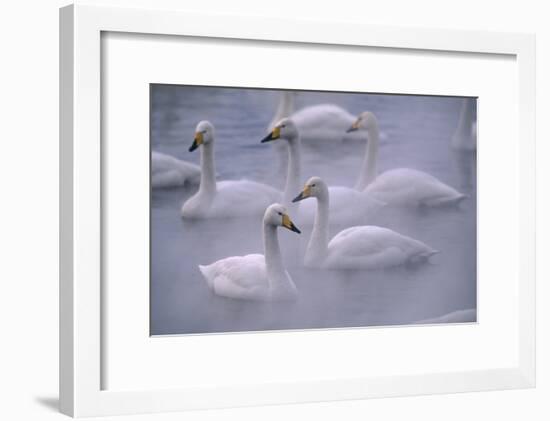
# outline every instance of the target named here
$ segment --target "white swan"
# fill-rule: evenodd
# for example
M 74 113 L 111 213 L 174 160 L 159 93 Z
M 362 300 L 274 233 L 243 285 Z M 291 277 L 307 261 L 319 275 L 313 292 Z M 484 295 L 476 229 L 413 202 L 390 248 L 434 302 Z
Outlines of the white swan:
M 235 256 L 219 260 L 209 265 L 199 265 L 199 268 L 209 287 L 215 294 L 230 298 L 252 300 L 283 300 L 294 299 L 297 295 L 297 290 L 295 285 L 283 264 L 277 234 L 277 227 L 282 226 L 297 233 L 301 232 L 293 223 L 286 212 L 286 208 L 279 204 L 273 204 L 266 209 L 263 220 L 264 255 L 258 254 L 251 254 L 243 256 Z
M 182 186 L 187 183 L 197 185 L 200 181 L 200 177 L 201 171 L 198 165 L 178 159 L 172 156 L 158 152 L 152 150 L 151 155 L 151 184 L 153 188 L 162 188 Z
M 421 320 L 414 323 L 419 324 L 427 324 L 450 323 L 460 323 L 475 322 L 477 319 L 477 309 L 465 309 L 463 310 L 459 310 L 437 317 Z
M 308 267 L 318 267 L 330 269 L 381 269 L 409 263 L 417 263 L 425 261 L 437 251 L 419 241 L 397 233 L 389 229 L 376 226 L 357 226 L 346 229 L 340 232 L 329 241 L 329 190 L 323 180 L 318 177 L 312 177 L 307 182 L 303 190 L 294 200 L 299 201 L 312 197 L 317 198 L 317 209 L 312 234 L 306 250 L 304 264 Z
M 183 204 L 181 211 L 182 217 L 190 218 L 232 217 L 262 214 L 268 205 L 281 200 L 281 193 L 275 189 L 264 184 L 248 180 L 226 181 L 216 182 L 215 175 L 214 152 L 214 141 L 215 135 L 213 125 L 207 121 L 201 121 L 197 126 L 194 141 L 188 151 L 193 151 L 200 147 L 201 155 L 201 177 L 199 190 Z
M 267 128 L 270 132 L 281 119 L 289 117 L 293 120 L 301 134 L 302 140 L 306 145 L 313 145 L 321 142 L 342 140 L 344 137 L 353 135 L 346 135 L 345 130 L 355 121 L 356 117 L 341 107 L 334 104 L 319 104 L 305 107 L 295 112 L 295 104 L 294 100 L 297 93 L 292 91 L 280 91 L 280 100 L 275 114 Z
M 273 129 L 261 142 L 285 143 L 288 150 L 288 160 L 286 180 L 283 196 L 283 204 L 293 210 L 297 210 L 292 205 L 292 200 L 301 185 L 301 133 L 292 118 L 284 118 L 276 124 Z M 343 186 L 334 186 L 329 188 L 330 194 L 332 199 L 330 207 L 331 217 L 331 223 L 342 225 L 364 220 L 384 206 L 382 202 L 372 198 L 368 194 Z M 316 210 L 314 202 L 302 203 L 297 214 L 297 219 L 300 224 L 309 224 L 313 222 Z
M 407 205 L 432 207 L 457 204 L 463 200 L 466 196 L 427 173 L 409 168 L 403 168 L 388 170 L 381 174 L 377 174 L 377 162 L 379 135 L 378 123 L 373 113 L 367 111 L 362 113 L 347 131 L 366 131 L 368 136 L 366 150 L 360 174 L 355 187 L 358 190 L 366 192 L 373 197 L 385 203 L 402 206 Z
M 324 145 L 330 145 L 343 139 L 358 137 L 353 134 L 346 134 L 345 130 L 355 121 L 355 117 L 350 113 L 341 107 L 334 104 L 319 104 L 305 107 L 295 112 L 295 98 L 298 92 L 290 91 L 281 91 L 279 103 L 275 113 L 271 121 L 268 126 L 267 131 L 270 132 L 281 119 L 290 117 L 294 121 L 300 132 L 304 146 L 315 148 Z M 277 157 L 278 167 L 278 172 L 284 171 L 287 166 L 288 156 L 283 145 L 276 143 L 273 146 Z
M 476 150 L 477 144 L 476 137 L 477 139 L 477 125 L 475 120 L 476 98 L 464 98 L 462 102 L 458 124 L 452 139 L 452 147 L 458 150 L 471 151 Z

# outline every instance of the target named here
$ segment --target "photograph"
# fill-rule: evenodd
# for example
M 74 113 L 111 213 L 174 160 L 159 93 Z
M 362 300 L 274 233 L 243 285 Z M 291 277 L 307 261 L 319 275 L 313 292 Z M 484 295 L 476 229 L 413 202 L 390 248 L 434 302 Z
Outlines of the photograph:
M 150 332 L 151 336 L 348 328 L 367 328 L 477 322 L 477 98 L 376 92 L 343 92 L 233 87 L 150 84 L 150 186 L 150 246 Z

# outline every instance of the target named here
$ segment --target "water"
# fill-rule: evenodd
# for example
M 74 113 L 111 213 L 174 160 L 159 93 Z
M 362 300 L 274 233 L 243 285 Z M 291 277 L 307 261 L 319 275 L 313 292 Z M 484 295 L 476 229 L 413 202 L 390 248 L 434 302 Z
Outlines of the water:
M 458 209 L 420 210 L 386 210 L 368 223 L 385 226 L 422 241 L 441 252 L 425 265 L 380 271 L 328 271 L 305 269 L 300 265 L 311 229 L 303 226 L 301 236 L 283 229 L 278 230 L 285 264 L 300 292 L 299 300 L 291 303 L 246 302 L 219 297 L 211 293 L 197 267 L 228 256 L 262 252 L 261 218 L 191 221 L 180 219 L 180 205 L 195 192 L 195 188 L 176 188 L 153 191 L 151 208 L 151 335 L 172 334 L 372 326 L 402 325 L 439 317 L 457 310 L 476 309 L 476 193 L 475 154 L 452 151 L 450 141 L 458 121 L 462 98 L 384 95 L 301 92 L 296 97 L 297 107 L 327 102 L 342 106 L 355 115 L 368 109 L 377 115 L 382 135 L 379 153 L 379 171 L 404 166 L 426 171 L 470 196 Z M 155 85 L 152 90 L 151 133 L 152 149 L 197 163 L 200 154 L 188 152 L 197 122 L 207 118 L 217 127 L 216 164 L 219 179 L 248 178 L 279 186 L 285 179 L 276 172 L 276 156 L 268 145 L 259 143 L 274 113 L 278 99 L 278 92 L 264 90 L 230 89 Z M 303 179 L 319 174 L 330 184 L 352 186 L 356 179 L 364 150 L 364 143 L 350 142 L 319 151 L 304 151 Z M 332 236 L 343 227 L 331 227 Z

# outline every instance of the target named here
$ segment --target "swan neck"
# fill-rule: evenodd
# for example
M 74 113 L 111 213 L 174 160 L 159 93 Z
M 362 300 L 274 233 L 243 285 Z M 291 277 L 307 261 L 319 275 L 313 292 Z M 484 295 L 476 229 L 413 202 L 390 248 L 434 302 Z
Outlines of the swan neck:
M 367 130 L 367 136 L 368 136 L 365 153 L 358 180 L 355 187 L 356 190 L 362 191 L 377 177 L 377 161 L 379 138 L 379 131 L 377 126 L 374 125 Z
M 212 141 L 211 143 L 203 144 L 200 151 L 201 153 L 200 157 L 201 173 L 200 185 L 199 189 L 199 193 L 208 194 L 214 194 L 216 190 L 215 170 L 214 155 L 214 149 Z
M 282 119 L 291 115 L 294 111 L 294 95 L 292 92 L 288 92 L 284 91 L 286 92 L 281 92 L 278 106 L 272 120 L 269 125 L 268 130 L 272 130 L 275 125 Z
M 286 273 L 283 264 L 277 234 L 277 227 L 264 223 L 264 251 L 267 275 L 270 285 L 271 292 L 276 292 L 278 287 L 280 288 L 286 281 Z
M 317 196 L 317 210 L 315 216 L 313 228 L 310 240 L 306 252 L 305 260 L 307 265 L 312 266 L 320 266 L 326 257 L 328 252 L 329 232 L 329 198 L 328 193 Z
M 473 137 L 474 137 L 472 125 L 473 125 L 474 118 L 475 100 L 464 99 L 462 103 L 461 108 L 458 124 L 455 130 L 452 141 L 454 146 L 461 147 L 468 147 L 474 142 Z
M 288 163 L 285 188 L 284 193 L 283 203 L 287 208 L 292 209 L 296 207 L 296 205 L 292 203 L 292 199 L 299 193 L 300 189 L 301 167 L 301 142 L 299 137 L 296 138 L 288 142 Z

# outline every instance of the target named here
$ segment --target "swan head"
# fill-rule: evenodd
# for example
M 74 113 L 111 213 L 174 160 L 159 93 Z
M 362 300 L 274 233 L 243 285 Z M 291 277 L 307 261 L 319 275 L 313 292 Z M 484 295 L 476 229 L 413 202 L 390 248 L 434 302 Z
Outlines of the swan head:
M 291 201 L 296 202 L 306 199 L 310 197 L 325 197 L 328 193 L 328 188 L 325 182 L 319 177 L 314 176 L 310 178 L 305 184 L 304 188 L 300 194 Z
M 365 111 L 359 115 L 357 119 L 350 128 L 345 131 L 348 133 L 359 130 L 368 130 L 372 128 L 377 128 L 377 120 L 374 114 L 369 111 Z
M 265 138 L 261 140 L 261 143 L 272 141 L 279 139 L 284 139 L 290 142 L 298 138 L 298 130 L 296 125 L 291 118 L 284 118 L 276 123 L 272 130 Z
M 204 120 L 199 122 L 195 129 L 195 133 L 193 142 L 189 150 L 191 152 L 198 148 L 199 146 L 207 144 L 213 142 L 214 136 L 214 126 L 208 121 Z
M 276 227 L 281 226 L 299 234 L 302 233 L 293 223 L 288 215 L 286 208 L 282 205 L 277 203 L 269 206 L 266 210 L 264 216 L 264 224 Z

